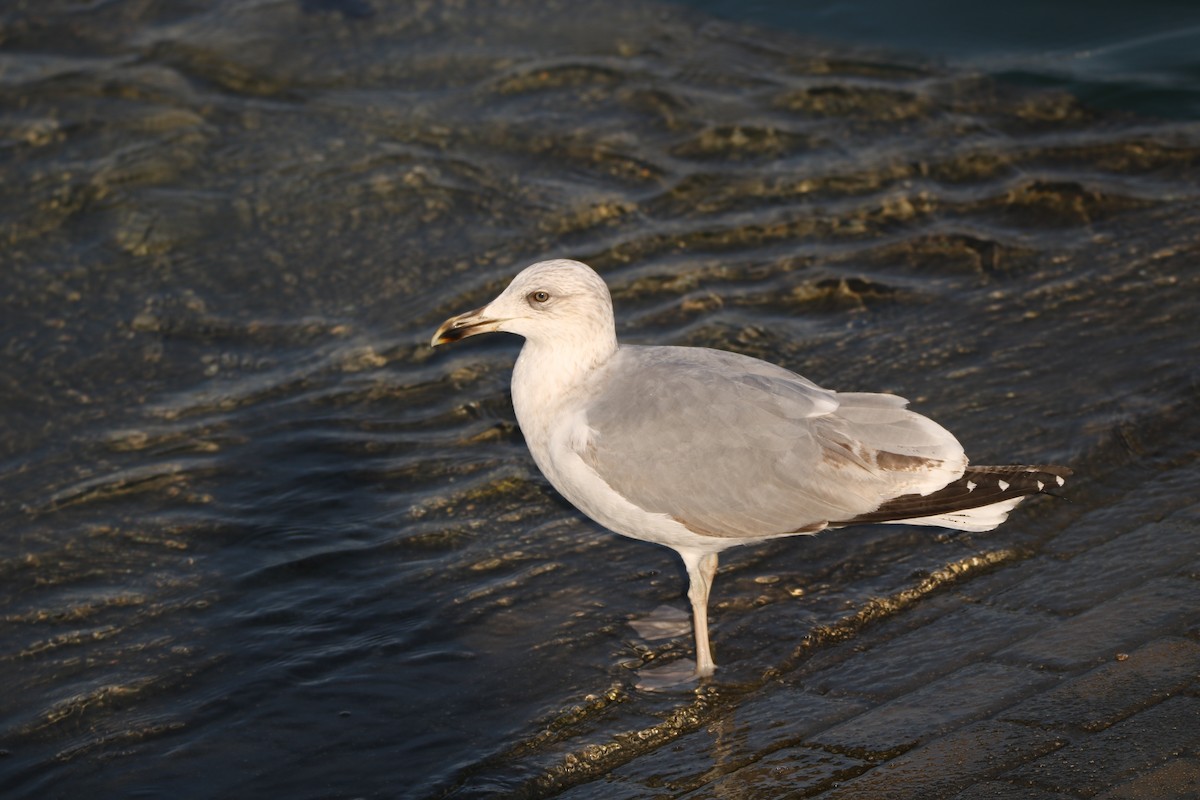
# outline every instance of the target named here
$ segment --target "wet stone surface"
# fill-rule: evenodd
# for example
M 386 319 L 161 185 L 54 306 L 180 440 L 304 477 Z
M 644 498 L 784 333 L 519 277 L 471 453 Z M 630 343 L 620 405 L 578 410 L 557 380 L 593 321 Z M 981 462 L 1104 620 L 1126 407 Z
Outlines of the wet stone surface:
M 1125 781 L 1131 776 L 1159 765 L 1165 757 L 1192 754 L 1200 743 L 1200 732 L 1196 728 L 1196 720 L 1200 712 L 1200 697 L 1180 696 L 1168 699 L 1131 717 L 1096 735 L 1070 744 L 1011 773 L 1013 779 L 1051 788 L 1065 789 L 1086 796 L 1090 796 Z
M 1092 731 L 1103 729 L 1143 708 L 1151 706 L 1189 687 L 1196 680 L 1200 661 L 1200 644 L 1186 639 L 1166 637 L 1151 641 L 1120 660 L 1106 663 L 1006 711 L 1004 719 L 1050 728 L 1081 728 Z

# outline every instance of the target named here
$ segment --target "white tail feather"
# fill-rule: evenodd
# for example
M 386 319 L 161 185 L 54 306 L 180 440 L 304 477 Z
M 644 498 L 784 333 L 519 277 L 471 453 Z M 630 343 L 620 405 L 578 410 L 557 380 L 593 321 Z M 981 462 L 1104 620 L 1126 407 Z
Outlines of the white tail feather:
M 1021 496 L 988 505 L 937 515 L 905 519 L 888 520 L 883 524 L 900 524 L 934 526 L 976 532 L 989 531 L 1001 525 L 1013 509 L 1026 498 Z

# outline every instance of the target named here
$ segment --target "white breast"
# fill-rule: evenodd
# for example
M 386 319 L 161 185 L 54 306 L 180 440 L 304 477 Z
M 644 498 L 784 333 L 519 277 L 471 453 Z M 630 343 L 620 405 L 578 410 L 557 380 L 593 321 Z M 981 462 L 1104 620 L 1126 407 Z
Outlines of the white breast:
M 665 514 L 649 512 L 631 503 L 611 488 L 579 455 L 585 450 L 590 433 L 584 412 L 579 410 L 546 415 L 555 422 L 543 427 L 534 422 L 528 431 L 522 424 L 529 449 L 540 470 L 559 493 L 591 519 L 614 532 L 636 539 L 658 543 L 679 550 L 714 552 L 736 545 L 738 541 L 697 535 Z

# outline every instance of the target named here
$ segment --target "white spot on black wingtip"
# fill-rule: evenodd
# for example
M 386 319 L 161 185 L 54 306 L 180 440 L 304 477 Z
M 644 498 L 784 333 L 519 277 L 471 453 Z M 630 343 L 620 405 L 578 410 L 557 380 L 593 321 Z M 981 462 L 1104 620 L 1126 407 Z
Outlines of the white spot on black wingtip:
M 1065 481 L 1063 477 L 1061 476 L 1055 476 L 1055 479 L 1057 483 L 1060 487 L 1064 485 Z
M 966 485 L 967 485 L 968 492 L 972 492 L 977 486 L 975 482 L 968 480 Z
M 998 484 L 1001 490 L 1002 491 L 1007 490 L 1010 484 L 1006 481 L 1002 480 L 998 480 Z
M 1036 481 L 1037 488 L 1039 492 L 1043 491 L 1045 485 L 1042 481 L 1038 480 L 1039 481 Z

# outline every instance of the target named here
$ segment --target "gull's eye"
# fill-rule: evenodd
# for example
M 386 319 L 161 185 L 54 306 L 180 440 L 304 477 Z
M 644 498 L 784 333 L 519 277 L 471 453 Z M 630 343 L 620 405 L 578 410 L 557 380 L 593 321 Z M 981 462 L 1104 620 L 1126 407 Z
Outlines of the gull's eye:
M 542 304 L 546 303 L 551 298 L 548 292 L 541 290 L 540 290 L 529 293 L 528 298 L 529 300 L 535 303 Z

